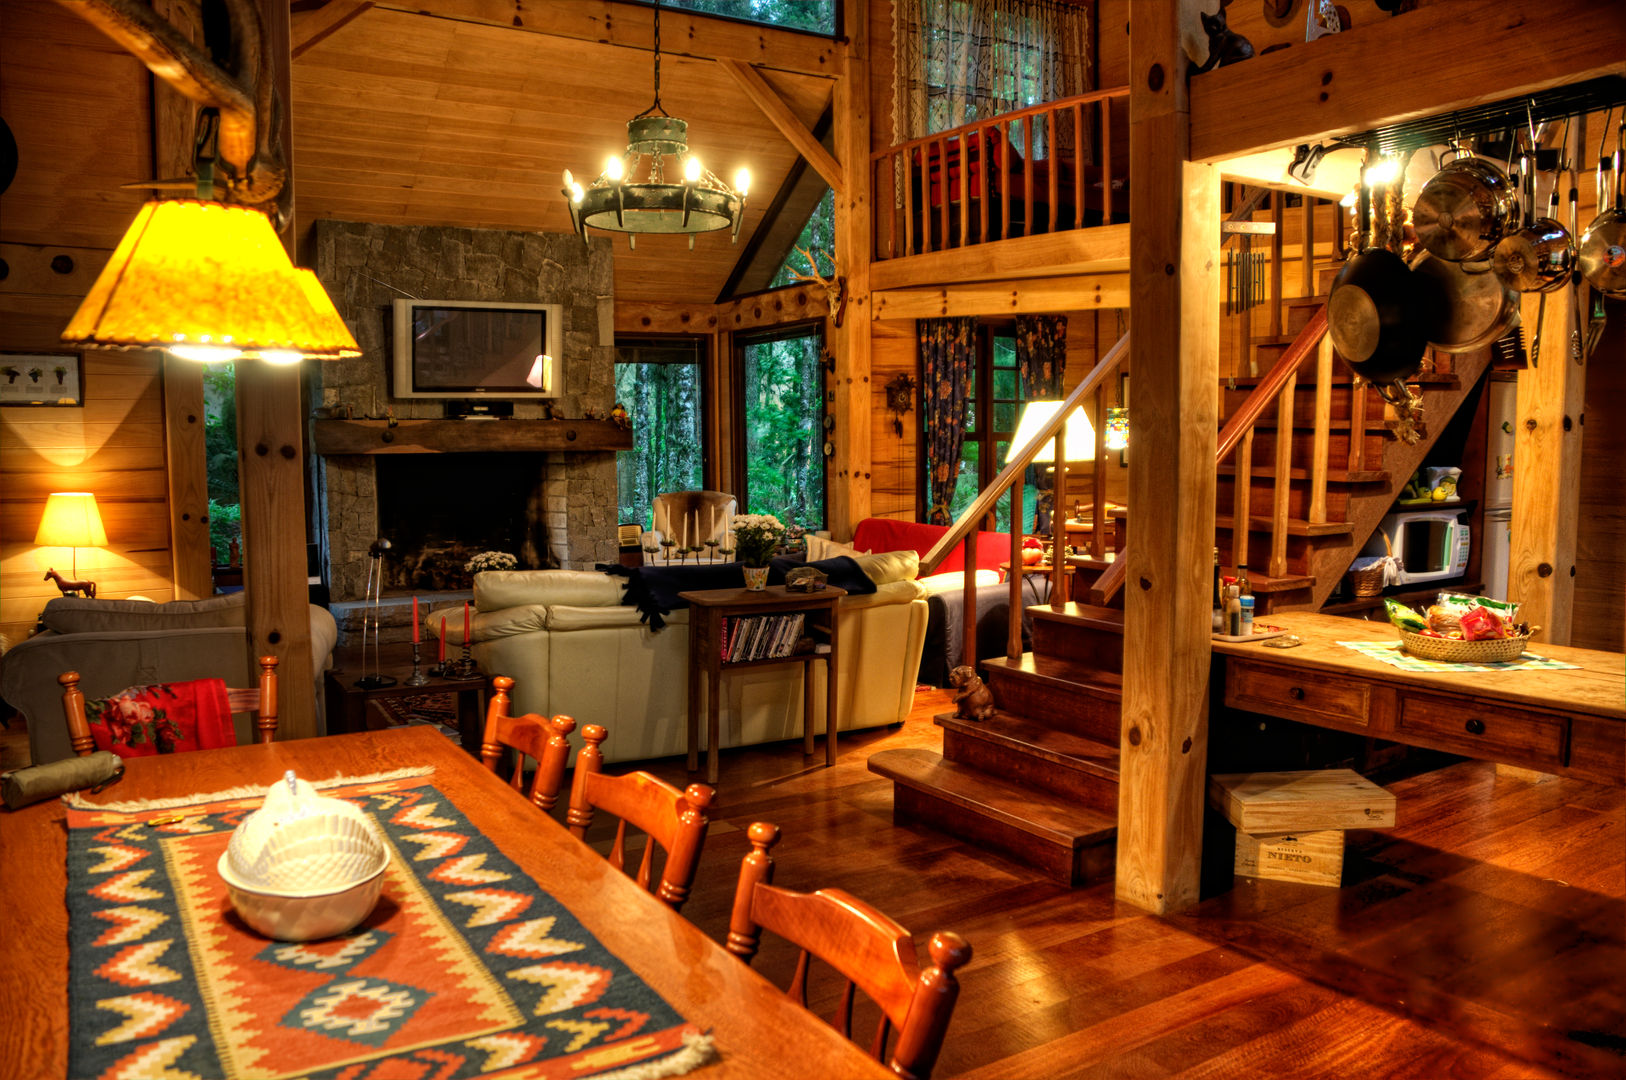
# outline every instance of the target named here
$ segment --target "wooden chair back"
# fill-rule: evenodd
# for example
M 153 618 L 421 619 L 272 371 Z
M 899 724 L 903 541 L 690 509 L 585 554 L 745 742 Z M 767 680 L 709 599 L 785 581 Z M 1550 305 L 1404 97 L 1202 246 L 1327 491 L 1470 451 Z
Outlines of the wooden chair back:
M 900 1077 L 926 1080 L 935 1065 L 960 988 L 954 973 L 971 959 L 971 948 L 957 933 L 934 933 L 928 945 L 931 966 L 919 968 L 910 932 L 885 914 L 839 889 L 802 893 L 771 885 L 773 862 L 768 852 L 779 839 L 779 828 L 759 821 L 747 829 L 752 849 L 743 860 L 726 943 L 728 950 L 749 963 L 756 953 L 763 928 L 785 939 L 802 950 L 787 995 L 806 1008 L 810 958 L 820 958 L 847 981 L 833 1025 L 851 1040 L 855 989 L 871 999 L 882 1012 L 869 1048 L 871 1054 Z M 897 1037 L 889 1054 L 886 1046 L 893 1030 Z
M 696 873 L 708 825 L 705 812 L 715 797 L 714 788 L 694 783 L 682 791 L 644 771 L 614 777 L 602 773 L 602 743 L 608 733 L 602 726 L 589 724 L 582 729 L 586 744 L 577 756 L 567 820 L 571 833 L 583 840 L 597 810 L 602 809 L 618 818 L 618 827 L 608 859 L 615 868 L 624 870 L 627 828 L 629 823 L 646 834 L 647 840 L 635 881 L 677 911 L 688 897 Z M 651 886 L 654 848 L 658 845 L 666 854 L 658 882 Z
M 227 698 L 231 713 L 249 713 L 254 715 L 254 739 L 257 744 L 273 743 L 278 723 L 277 657 L 268 655 L 259 658 L 260 673 L 257 686 L 252 688 L 227 688 Z M 90 731 L 84 694 L 79 687 L 81 676 L 77 671 L 68 671 L 59 676 L 58 681 L 63 688 L 63 708 L 72 748 L 78 756 L 87 756 L 95 751 L 95 743 Z
M 544 812 L 551 812 L 557 803 L 570 748 L 567 737 L 576 728 L 576 720 L 564 715 L 548 718 L 537 714 L 509 715 L 510 693 L 515 681 L 510 676 L 496 676 L 493 680 L 494 691 L 490 698 L 481 746 L 481 759 L 488 770 L 501 777 L 501 765 L 507 749 L 515 750 L 512 771 L 507 781 L 515 791 L 525 792 L 523 777 L 527 758 L 536 763 L 527 798 Z

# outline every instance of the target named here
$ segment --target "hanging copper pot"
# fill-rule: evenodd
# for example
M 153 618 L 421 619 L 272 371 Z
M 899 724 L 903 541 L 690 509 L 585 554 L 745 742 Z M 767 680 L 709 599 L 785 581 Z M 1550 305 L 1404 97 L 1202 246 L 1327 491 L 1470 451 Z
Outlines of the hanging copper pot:
M 1450 162 L 1425 184 L 1413 209 L 1413 224 L 1418 244 L 1435 257 L 1452 261 L 1469 261 L 1487 258 L 1497 243 L 1512 229 L 1517 213 L 1517 191 L 1505 172 L 1490 160 L 1461 155 Z
M 1576 251 L 1570 231 L 1558 219 L 1558 181 L 1556 175 L 1546 217 L 1536 217 L 1534 211 L 1535 191 L 1533 157 L 1526 171 L 1523 225 L 1497 243 L 1492 256 L 1492 265 L 1496 274 L 1507 286 L 1520 292 L 1551 292 L 1570 282 L 1575 265 Z
M 1489 262 L 1460 263 L 1438 258 L 1426 251 L 1413 256 L 1410 266 L 1417 280 L 1431 282 L 1443 300 L 1433 306 L 1427 336 L 1428 344 L 1447 353 L 1464 353 L 1488 346 L 1521 324 L 1519 294 L 1504 284 Z

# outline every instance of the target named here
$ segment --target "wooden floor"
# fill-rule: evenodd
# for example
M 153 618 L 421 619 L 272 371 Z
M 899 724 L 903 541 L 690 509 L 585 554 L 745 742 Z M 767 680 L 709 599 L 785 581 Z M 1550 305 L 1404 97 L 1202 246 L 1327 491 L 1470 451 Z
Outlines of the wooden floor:
M 1082 1077 L 1300 1077 L 1509 1078 L 1626 1075 L 1626 796 L 1620 791 L 1479 763 L 1464 763 L 1388 785 L 1398 795 L 1400 826 L 1389 832 L 1351 832 L 1343 889 L 1223 878 L 1223 889 L 1189 913 L 1161 919 L 1115 904 L 1110 884 L 1071 891 L 1045 882 L 1036 873 L 923 828 L 892 825 L 890 785 L 866 771 L 865 758 L 879 748 L 937 746 L 940 737 L 928 718 L 947 701 L 942 692 L 921 693 L 909 723 L 843 738 L 839 764 L 828 770 L 791 744 L 727 752 L 699 882 L 684 913 L 715 938 L 723 938 L 747 823 L 764 819 L 782 826 L 776 882 L 793 888 L 840 887 L 874 903 L 914 931 L 921 956 L 932 930 L 955 929 L 975 950 L 936 1076 L 998 1080 Z M 756 966 L 783 984 L 794 960 L 790 949 L 769 942 Z M 649 766 L 677 784 L 689 781 L 680 759 Z M 833 988 L 816 988 L 816 997 L 833 1012 Z

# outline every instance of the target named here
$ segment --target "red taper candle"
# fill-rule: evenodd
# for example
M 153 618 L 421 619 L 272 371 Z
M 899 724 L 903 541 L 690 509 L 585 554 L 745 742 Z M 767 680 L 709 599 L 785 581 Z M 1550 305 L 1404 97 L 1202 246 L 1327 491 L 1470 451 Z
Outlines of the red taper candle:
M 412 616 L 412 642 L 416 645 L 420 643 L 420 629 L 419 606 L 418 598 L 414 595 L 413 599 Z
M 440 632 L 438 642 L 437 663 L 444 666 L 446 649 L 446 617 L 443 615 L 440 621 Z
M 466 647 L 470 642 L 470 604 L 466 600 L 464 610 L 464 623 L 462 644 Z

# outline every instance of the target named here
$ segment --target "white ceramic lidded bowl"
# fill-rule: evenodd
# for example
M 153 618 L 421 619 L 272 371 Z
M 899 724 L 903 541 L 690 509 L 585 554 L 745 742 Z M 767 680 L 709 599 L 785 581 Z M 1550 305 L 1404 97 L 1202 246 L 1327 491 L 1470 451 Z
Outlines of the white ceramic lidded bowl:
M 347 932 L 369 915 L 379 898 L 390 853 L 372 821 L 351 803 L 319 795 L 312 786 L 289 771 L 282 781 L 268 788 L 265 802 L 239 825 L 217 866 L 236 912 L 250 927 L 271 938 L 289 941 L 314 940 Z

